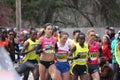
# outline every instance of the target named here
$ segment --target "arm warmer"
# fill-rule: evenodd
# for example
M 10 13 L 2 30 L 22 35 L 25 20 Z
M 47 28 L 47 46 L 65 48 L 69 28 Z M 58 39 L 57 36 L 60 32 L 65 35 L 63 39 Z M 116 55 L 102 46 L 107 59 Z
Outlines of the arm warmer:
M 42 45 L 40 44 L 38 44 L 36 48 L 36 54 L 41 54 L 43 52 Z

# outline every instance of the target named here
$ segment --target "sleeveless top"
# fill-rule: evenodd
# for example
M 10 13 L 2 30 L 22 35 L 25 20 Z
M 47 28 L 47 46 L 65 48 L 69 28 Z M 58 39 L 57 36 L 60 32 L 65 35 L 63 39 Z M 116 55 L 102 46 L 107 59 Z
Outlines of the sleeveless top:
M 88 44 L 84 43 L 84 47 L 82 48 L 79 44 L 78 42 L 76 45 L 76 50 L 74 54 L 74 57 L 78 55 L 79 53 L 80 57 L 80 58 L 73 60 L 73 63 L 79 65 L 86 65 L 87 63 L 88 49 Z
M 88 42 L 89 50 L 89 56 L 91 60 L 91 61 L 87 63 L 89 64 L 98 64 L 98 60 L 99 50 L 99 46 L 97 42 L 96 43 L 95 41 L 93 45 L 89 45 L 89 44 Z
M 115 52 L 114 50 L 115 54 L 115 57 L 118 64 L 120 65 L 120 43 L 119 41 L 115 47 Z
M 44 52 L 49 54 L 50 53 L 55 53 L 55 43 L 56 43 L 53 35 L 50 39 L 48 39 L 44 36 L 43 35 L 42 45 L 42 49 L 46 50 Z
M 57 42 L 58 49 L 58 53 L 56 54 L 57 60 L 58 61 L 62 62 L 66 62 L 67 61 L 67 57 L 69 52 L 69 47 L 67 43 L 66 42 L 64 46 L 60 46 L 60 44 L 61 43 Z
M 31 60 L 38 60 L 39 59 L 39 55 L 34 52 L 36 51 L 33 51 L 29 53 L 24 56 L 24 61 Z M 30 38 L 26 41 L 29 42 L 29 45 L 27 49 L 25 50 L 27 51 L 31 50 L 34 46 L 37 46 L 38 42 L 38 40 L 36 40 L 34 41 L 36 42 L 32 41 Z

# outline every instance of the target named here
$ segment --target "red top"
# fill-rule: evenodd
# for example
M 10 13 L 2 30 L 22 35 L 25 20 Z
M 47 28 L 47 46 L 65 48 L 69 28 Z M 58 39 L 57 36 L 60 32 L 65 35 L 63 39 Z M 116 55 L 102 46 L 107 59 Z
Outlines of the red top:
M 9 41 L 8 40 L 7 38 L 5 41 L 0 41 L 0 46 L 7 46 Z
M 93 45 L 89 45 L 89 43 L 87 42 L 85 43 L 88 43 L 89 47 L 89 56 L 91 57 L 91 62 L 88 62 L 88 64 L 98 64 L 98 59 L 99 51 L 99 47 L 98 42 L 97 43 L 95 40 Z M 90 55 L 91 55 L 92 56 L 90 56 Z
M 102 47 L 102 52 L 105 57 L 107 61 L 110 60 L 111 56 L 111 51 L 108 45 L 109 44 L 103 44 Z

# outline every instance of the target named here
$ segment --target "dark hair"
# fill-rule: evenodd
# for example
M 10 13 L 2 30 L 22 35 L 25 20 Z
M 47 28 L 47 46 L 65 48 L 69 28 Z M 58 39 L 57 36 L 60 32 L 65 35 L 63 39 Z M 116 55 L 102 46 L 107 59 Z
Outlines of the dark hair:
M 73 33 L 74 36 L 76 33 L 80 33 L 82 31 L 78 30 L 74 30 Z
M 109 29 L 109 25 L 108 27 L 107 25 L 105 29 Z
M 85 38 L 85 34 L 81 32 L 77 35 L 77 43 L 78 41 L 79 36 L 84 36 Z
M 47 23 L 43 25 L 43 28 L 46 29 L 48 25 L 49 27 L 49 25 L 53 26 L 51 23 Z
M 5 40 L 7 36 L 7 32 L 6 28 L 0 28 L 0 37 L 2 41 L 6 41 Z M 4 33 L 4 37 L 3 35 Z
M 35 31 L 35 28 L 33 28 L 30 30 L 30 34 L 33 34 L 31 33 Z
M 106 64 L 102 67 L 101 72 L 102 70 L 101 74 L 101 78 L 107 80 L 113 80 L 114 73 L 112 69 L 110 68 L 112 67 L 110 67 Z M 106 73 L 108 74 L 104 74 L 104 71 L 108 72 Z
M 78 38 L 80 36 L 85 36 L 85 34 L 81 32 L 80 32 L 77 37 Z
M 12 30 L 11 28 L 9 31 L 8 29 L 8 34 L 11 32 L 15 33 L 14 32 L 13 28 Z
M 101 57 L 100 60 L 99 66 L 102 67 L 103 67 L 104 64 L 106 64 L 106 61 L 105 57 Z
M 109 49 L 111 49 L 111 41 L 109 36 L 107 35 L 105 35 L 103 36 L 107 38 L 107 41 Z
M 62 32 L 60 35 L 60 38 L 64 35 L 70 36 L 69 35 L 67 32 Z

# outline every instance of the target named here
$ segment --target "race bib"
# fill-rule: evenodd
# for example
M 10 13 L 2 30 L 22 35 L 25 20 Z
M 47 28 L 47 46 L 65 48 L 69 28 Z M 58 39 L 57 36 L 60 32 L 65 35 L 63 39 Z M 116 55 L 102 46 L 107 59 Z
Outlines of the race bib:
M 53 44 L 46 44 L 44 49 L 46 50 L 44 52 L 49 54 L 54 53 L 55 53 L 54 47 Z
M 37 47 L 38 44 L 33 44 L 30 46 L 34 47 Z M 34 52 L 36 51 L 31 51 Z
M 80 52 L 77 54 L 81 56 L 77 59 L 79 62 L 86 62 L 87 54 L 86 52 Z
M 57 59 L 60 60 L 66 60 L 67 62 L 67 54 L 65 53 L 58 53 L 57 55 Z
M 89 52 L 89 56 L 91 59 L 92 60 L 96 60 L 97 58 L 97 52 Z
M 55 51 L 53 50 L 45 50 L 44 52 L 48 54 L 55 53 Z
M 32 47 L 35 47 L 39 44 L 32 44 Z

